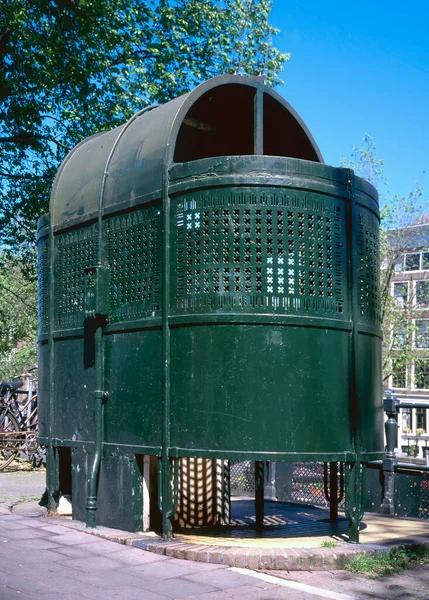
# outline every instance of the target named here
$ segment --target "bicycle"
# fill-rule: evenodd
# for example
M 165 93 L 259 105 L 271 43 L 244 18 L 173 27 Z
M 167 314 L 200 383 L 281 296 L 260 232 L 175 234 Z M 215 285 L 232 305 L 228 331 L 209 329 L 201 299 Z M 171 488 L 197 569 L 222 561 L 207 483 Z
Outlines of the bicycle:
M 20 381 L 14 382 L 4 381 L 0 383 L 0 471 L 5 469 L 16 457 L 20 453 L 24 454 L 35 464 L 44 462 L 44 453 L 37 441 L 38 419 L 37 392 L 33 393 L 33 381 L 30 375 L 28 390 L 20 390 L 24 382 Z M 20 395 L 26 395 L 27 399 L 23 401 L 19 400 Z

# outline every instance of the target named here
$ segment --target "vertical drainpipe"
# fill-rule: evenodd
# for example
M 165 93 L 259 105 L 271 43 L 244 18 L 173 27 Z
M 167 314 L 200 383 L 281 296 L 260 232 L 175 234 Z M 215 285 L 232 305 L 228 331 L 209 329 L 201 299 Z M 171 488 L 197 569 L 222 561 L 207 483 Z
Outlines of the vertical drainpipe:
M 109 165 L 118 144 L 124 133 L 134 120 L 144 113 L 157 107 L 159 105 L 151 105 L 135 113 L 126 123 L 119 133 L 109 153 L 104 170 L 100 191 L 98 211 L 98 254 L 96 267 L 87 270 L 87 282 L 90 287 L 92 276 L 95 296 L 94 304 L 85 316 L 93 321 L 94 330 L 96 388 L 94 392 L 95 407 L 94 412 L 94 453 L 87 480 L 86 517 L 86 527 L 91 528 L 96 528 L 97 490 L 97 482 L 102 454 L 104 435 L 104 403 L 107 398 L 108 394 L 104 387 L 105 382 L 104 371 L 104 339 L 103 330 L 108 320 L 109 268 L 107 258 L 106 247 L 102 227 L 103 221 L 102 216 L 103 200 L 106 181 L 109 174 Z

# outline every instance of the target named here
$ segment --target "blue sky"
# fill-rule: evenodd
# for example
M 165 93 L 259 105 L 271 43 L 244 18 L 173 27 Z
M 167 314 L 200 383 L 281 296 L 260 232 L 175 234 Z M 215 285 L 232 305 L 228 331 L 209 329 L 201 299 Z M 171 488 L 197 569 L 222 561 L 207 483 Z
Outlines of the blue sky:
M 327 164 L 338 165 L 341 156 L 349 157 L 353 145 L 359 145 L 365 133 L 369 133 L 376 141 L 378 157 L 383 159 L 389 190 L 392 194 L 405 195 L 416 187 L 417 180 L 424 189 L 424 203 L 429 208 L 429 2 L 421 0 L 405 2 L 379 0 L 352 2 L 336 2 L 274 0 L 270 22 L 281 31 L 273 42 L 282 52 L 291 52 L 291 59 L 286 63 L 281 77 L 285 83 L 276 89 L 301 116 L 311 131 Z

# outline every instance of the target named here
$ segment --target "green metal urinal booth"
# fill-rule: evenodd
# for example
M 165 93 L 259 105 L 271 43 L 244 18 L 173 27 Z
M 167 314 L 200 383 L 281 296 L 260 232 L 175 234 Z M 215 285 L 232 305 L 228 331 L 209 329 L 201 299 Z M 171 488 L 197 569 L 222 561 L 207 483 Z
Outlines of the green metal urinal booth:
M 230 460 L 342 462 L 346 469 L 346 515 L 350 522 L 350 539 L 357 540 L 362 511 L 365 463 L 383 457 L 378 231 L 380 222 L 375 188 L 346 169 L 327 167 L 308 129 L 289 104 L 258 80 L 239 76 L 224 76 L 207 81 L 192 91 L 163 105 L 142 110 L 121 127 L 83 140 L 64 160 L 54 183 L 49 214 L 39 219 L 39 257 L 40 441 L 48 447 L 47 486 L 50 508 L 54 508 L 60 491 L 72 493 L 73 518 L 127 530 L 143 529 L 142 503 L 150 501 L 159 508 L 163 536 L 170 537 L 177 496 L 177 463 L 186 457 Z M 158 481 L 145 486 L 145 470 Z

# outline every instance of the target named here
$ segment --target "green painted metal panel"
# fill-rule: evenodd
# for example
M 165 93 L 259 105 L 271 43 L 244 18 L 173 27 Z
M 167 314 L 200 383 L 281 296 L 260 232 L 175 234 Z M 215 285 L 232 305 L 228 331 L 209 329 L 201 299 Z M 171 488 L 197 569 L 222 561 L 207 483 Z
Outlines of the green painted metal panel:
M 142 527 L 143 507 L 142 488 L 142 474 L 138 463 L 134 455 L 110 452 L 105 454 L 101 462 L 99 485 L 98 491 L 100 500 L 97 509 L 97 524 L 108 527 L 112 527 L 127 531 L 141 531 Z
M 54 437 L 80 441 L 93 441 L 94 417 L 94 407 L 93 392 L 95 388 L 95 370 L 91 358 L 91 352 L 85 345 L 83 338 L 58 340 L 54 342 L 54 387 L 55 391 L 54 406 Z M 85 368 L 85 360 L 89 360 L 89 365 Z
M 162 442 L 161 366 L 161 332 L 157 330 L 118 333 L 106 336 L 106 356 L 105 367 L 107 387 L 110 391 L 109 398 L 105 405 L 105 439 L 106 443 L 148 446 L 160 446 Z
M 196 327 L 175 328 L 171 335 L 172 355 L 176 357 L 171 366 L 171 446 L 195 450 L 208 448 L 217 450 L 222 457 L 222 451 L 285 452 L 343 452 L 352 450 L 349 408 L 347 395 L 349 334 L 344 332 L 290 326 L 204 325 Z
M 38 435 L 41 437 L 47 437 L 49 434 L 49 353 L 50 349 L 47 341 L 39 341 L 38 346 L 38 411 Z
M 384 413 L 382 409 L 382 383 L 380 375 L 381 371 L 381 338 L 362 333 L 358 337 L 358 348 L 357 371 L 358 375 L 357 396 L 357 425 L 358 443 L 363 452 L 379 452 L 384 446 Z
M 84 446 L 77 448 L 72 448 L 71 451 L 72 475 L 72 518 L 76 520 L 85 521 L 85 504 L 89 466 L 92 456 L 91 450 Z

